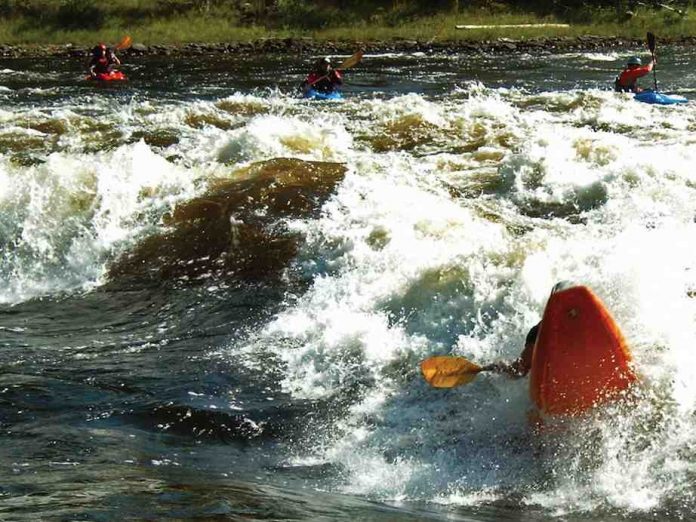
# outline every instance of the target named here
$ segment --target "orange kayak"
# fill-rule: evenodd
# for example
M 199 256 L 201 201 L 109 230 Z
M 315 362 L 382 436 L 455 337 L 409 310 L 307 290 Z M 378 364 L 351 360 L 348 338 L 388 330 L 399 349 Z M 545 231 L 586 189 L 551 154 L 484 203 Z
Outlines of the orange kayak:
M 582 413 L 596 405 L 615 398 L 630 387 L 637 379 L 630 364 L 632 358 L 623 335 L 609 312 L 598 297 L 586 286 L 574 286 L 553 291 L 547 303 L 534 349 L 530 374 L 530 396 L 541 413 L 554 415 L 563 414 L 570 415 Z

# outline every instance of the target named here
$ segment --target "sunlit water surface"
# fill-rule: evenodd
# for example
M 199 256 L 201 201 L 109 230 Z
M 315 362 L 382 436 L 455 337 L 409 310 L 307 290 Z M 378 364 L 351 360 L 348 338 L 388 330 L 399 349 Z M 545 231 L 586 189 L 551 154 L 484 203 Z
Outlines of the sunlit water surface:
M 95 86 L 84 80 L 81 62 L 72 60 L 3 60 L 0 69 L 0 519 L 94 520 L 175 518 L 405 520 L 676 520 L 693 518 L 696 508 L 696 246 L 696 103 L 675 107 L 649 106 L 610 91 L 611 81 L 631 52 L 490 56 L 369 55 L 346 75 L 345 101 L 316 103 L 297 99 L 294 90 L 314 57 L 130 58 L 124 67 L 131 80 L 123 86 Z M 551 286 L 563 278 L 586 283 L 607 303 L 630 343 L 642 383 L 631 401 L 601 408 L 553 433 L 535 436 L 529 428 L 527 382 L 486 375 L 454 390 L 432 390 L 419 377 L 417 361 L 434 354 L 457 353 L 484 363 L 517 356 L 528 327 L 538 321 Z M 693 97 L 696 75 L 692 49 L 661 48 L 657 79 L 662 90 Z

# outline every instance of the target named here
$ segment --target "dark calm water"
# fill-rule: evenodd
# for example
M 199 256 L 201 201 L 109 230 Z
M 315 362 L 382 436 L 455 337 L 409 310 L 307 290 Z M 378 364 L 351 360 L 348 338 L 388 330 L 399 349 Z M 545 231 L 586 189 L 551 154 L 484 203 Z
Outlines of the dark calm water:
M 294 91 L 314 57 L 258 57 L 132 58 L 123 66 L 131 81 L 123 85 L 96 86 L 85 80 L 80 60 L 0 60 L 0 519 L 5 520 L 548 520 L 689 520 L 695 516 L 696 378 L 693 344 L 696 337 L 696 188 L 696 106 L 653 107 L 609 91 L 613 78 L 631 52 L 608 53 L 490 56 L 369 55 L 346 75 L 345 101 L 314 103 L 298 99 Z M 528 327 L 538 320 L 552 284 L 567 278 L 592 286 L 615 315 L 631 345 L 643 383 L 634 402 L 602 408 L 556 432 L 535 436 L 529 427 L 526 383 L 483 375 L 468 386 L 446 391 L 429 389 L 418 374 L 418 360 L 451 351 L 484 363 L 517 356 Z M 660 48 L 657 78 L 662 90 L 693 97 L 696 81 L 692 49 Z

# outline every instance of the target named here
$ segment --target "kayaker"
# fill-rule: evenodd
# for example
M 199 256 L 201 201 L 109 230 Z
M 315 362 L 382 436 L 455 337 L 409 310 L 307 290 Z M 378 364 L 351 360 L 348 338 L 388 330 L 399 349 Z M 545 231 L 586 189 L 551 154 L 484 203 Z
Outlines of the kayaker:
M 325 57 L 318 60 L 315 64 L 313 69 L 308 75 L 300 87 L 305 94 L 311 89 L 324 94 L 328 94 L 338 90 L 343 83 L 342 75 L 340 71 L 333 69 L 329 58 Z
M 94 78 L 99 74 L 109 74 L 113 69 L 114 65 L 121 65 L 120 60 L 116 56 L 113 50 L 108 48 L 104 43 L 100 43 L 93 48 L 91 59 L 89 65 L 89 72 L 91 77 Z
M 510 363 L 506 362 L 499 362 L 488 365 L 482 367 L 482 370 L 506 374 L 514 378 L 518 378 L 526 376 L 531 369 L 533 353 L 541 321 L 530 329 L 526 337 L 523 351 L 517 359 Z
M 647 65 L 642 65 L 641 59 L 636 56 L 632 56 L 628 61 L 626 66 L 620 74 L 616 78 L 614 84 L 614 88 L 616 92 L 630 92 L 637 93 L 644 90 L 637 85 L 637 79 L 648 74 L 652 71 L 655 63 L 654 57 Z

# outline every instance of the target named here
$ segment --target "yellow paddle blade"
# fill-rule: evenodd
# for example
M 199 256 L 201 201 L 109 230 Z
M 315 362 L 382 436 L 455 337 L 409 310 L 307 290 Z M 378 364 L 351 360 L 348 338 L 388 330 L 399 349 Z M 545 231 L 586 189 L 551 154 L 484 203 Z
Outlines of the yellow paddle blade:
M 480 366 L 462 357 L 448 356 L 436 356 L 427 359 L 421 362 L 420 366 L 425 379 L 431 386 L 438 388 L 450 388 L 471 382 L 482 369 Z
M 128 35 L 126 35 L 115 47 L 116 49 L 121 50 L 125 49 L 130 47 L 132 43 L 132 38 Z
M 361 60 L 363 56 L 363 51 L 358 51 L 350 57 L 343 61 L 338 68 L 342 70 L 353 67 L 358 64 Z

